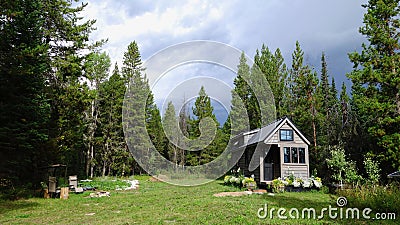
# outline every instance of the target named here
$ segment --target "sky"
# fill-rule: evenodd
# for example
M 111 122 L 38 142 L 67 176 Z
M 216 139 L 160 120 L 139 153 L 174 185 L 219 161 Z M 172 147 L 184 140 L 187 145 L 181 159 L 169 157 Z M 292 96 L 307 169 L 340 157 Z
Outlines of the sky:
M 235 0 L 211 1 L 191 0 L 187 1 L 121 0 L 88 0 L 88 5 L 83 14 L 85 18 L 98 20 L 95 25 L 98 29 L 92 33 L 92 40 L 108 39 L 108 43 L 103 46 L 103 50 L 109 54 L 113 63 L 117 62 L 121 68 L 123 56 L 130 42 L 137 41 L 143 62 L 159 51 L 173 45 L 194 40 L 207 40 L 225 43 L 245 53 L 249 58 L 253 58 L 256 51 L 264 44 L 272 51 L 280 49 L 289 67 L 291 63 L 291 55 L 295 47 L 295 42 L 299 41 L 304 53 L 305 62 L 315 69 L 319 74 L 321 53 L 325 52 L 327 59 L 329 75 L 335 78 L 338 89 L 344 81 L 350 90 L 351 83 L 344 75 L 352 70 L 352 65 L 349 60 L 347 54 L 355 51 L 361 52 L 361 45 L 366 39 L 357 32 L 362 25 L 363 14 L 366 10 L 360 6 L 367 0 L 285 0 L 243 1 Z M 164 74 L 165 79 L 153 88 L 157 105 L 162 106 L 167 95 L 171 93 L 175 86 L 196 76 L 206 76 L 215 77 L 216 66 L 205 66 L 200 63 L 187 64 L 169 71 Z M 222 68 L 218 70 L 224 74 L 226 85 L 231 86 L 235 74 Z

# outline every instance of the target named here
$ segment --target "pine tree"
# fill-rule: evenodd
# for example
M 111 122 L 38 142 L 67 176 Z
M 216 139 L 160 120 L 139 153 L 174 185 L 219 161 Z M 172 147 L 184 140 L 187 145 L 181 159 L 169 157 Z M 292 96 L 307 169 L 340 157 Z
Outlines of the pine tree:
M 143 76 L 142 71 L 140 55 L 136 42 L 131 42 L 128 46 L 127 50 L 124 54 L 122 72 L 122 77 L 126 87 L 126 91 L 123 109 L 123 124 L 126 142 L 130 143 L 129 150 L 127 145 L 125 148 L 126 152 L 132 152 L 133 155 L 141 157 L 142 163 L 148 162 L 150 160 L 149 149 L 151 145 L 146 129 L 146 103 L 149 93 L 149 87 L 146 78 Z M 138 164 L 134 163 L 134 167 L 138 169 L 140 168 Z
M 250 128 L 253 129 L 259 128 L 265 126 L 270 123 L 276 119 L 276 115 L 275 104 L 273 93 L 264 74 L 263 74 L 255 63 L 251 68 L 251 75 L 250 79 L 251 85 L 250 98 L 248 106 L 248 109 L 250 121 Z
M 123 131 L 122 126 L 122 108 L 125 91 L 125 87 L 124 82 L 120 74 L 117 63 L 115 66 L 111 76 L 107 81 L 103 82 L 100 88 L 100 121 L 99 128 L 101 136 L 102 145 L 100 150 L 98 162 L 101 162 L 102 166 L 101 172 L 102 176 L 109 175 L 122 175 L 120 174 L 113 174 L 113 172 L 122 166 L 119 161 L 114 159 L 119 155 L 126 156 L 126 151 Z M 121 162 L 126 162 L 128 159 L 122 159 Z
M 211 161 L 215 157 L 216 153 L 216 147 L 217 136 L 219 124 L 213 112 L 213 107 L 211 104 L 211 99 L 207 94 L 203 86 L 202 86 L 199 92 L 199 96 L 196 98 L 194 106 L 192 109 L 194 117 L 190 122 L 190 126 L 189 135 L 191 139 L 197 139 L 192 145 L 193 150 L 197 150 L 197 152 L 191 152 L 189 155 L 191 165 L 200 165 Z M 211 143 L 208 141 L 212 140 Z
M 321 97 L 321 105 L 320 112 L 326 116 L 327 119 L 330 110 L 329 103 L 333 97 L 330 92 L 331 88 L 329 82 L 329 78 L 325 54 L 323 51 L 321 58 L 321 75 L 320 84 L 318 90 Z
M 331 97 L 329 102 L 328 105 L 330 111 L 329 116 L 330 114 L 329 123 L 329 128 L 330 132 L 327 134 L 329 134 L 330 142 L 331 145 L 337 145 L 347 140 L 345 140 L 341 139 L 340 134 L 342 128 L 341 127 L 341 121 L 340 123 L 341 113 L 340 102 L 338 99 L 338 89 L 337 91 L 335 80 L 333 76 L 331 79 L 331 84 L 330 93 Z
M 179 128 L 182 133 L 184 136 L 185 137 L 189 138 L 189 123 L 188 110 L 185 104 L 186 100 L 187 99 L 183 99 L 183 103 L 184 103 L 179 113 L 179 117 L 178 120 L 179 124 Z M 180 160 L 180 164 L 181 166 L 185 166 L 186 164 L 186 159 L 188 158 L 187 154 L 188 155 L 187 151 L 183 149 L 187 149 L 186 143 L 183 140 L 182 142 L 178 144 L 183 147 L 182 152 Z
M 174 163 L 176 168 L 180 163 L 179 161 L 180 159 L 182 154 L 178 146 L 179 144 L 179 139 L 177 135 L 178 135 L 179 131 L 180 133 L 178 119 L 176 113 L 174 105 L 170 102 L 169 102 L 165 113 L 163 119 L 163 125 L 164 131 L 168 134 L 167 137 L 169 141 L 167 142 L 168 158 Z
M 399 132 L 400 122 L 400 83 L 399 74 L 400 46 L 399 42 L 400 34 L 399 26 L 400 22 L 399 16 L 400 8 L 398 0 L 370 0 L 363 7 L 367 9 L 363 19 L 364 26 L 359 29 L 359 32 L 366 37 L 369 43 L 361 45 L 363 49 L 361 53 L 355 52 L 349 54 L 349 58 L 354 65 L 354 70 L 347 76 L 353 81 L 352 93 L 355 109 L 362 125 L 367 131 L 373 141 L 377 143 L 374 148 L 369 149 L 374 156 L 378 157 L 381 161 L 380 165 L 387 165 L 383 171 L 390 171 L 400 169 L 400 136 Z
M 340 95 L 340 99 L 341 113 L 341 127 L 344 128 L 348 126 L 350 122 L 350 99 L 347 93 L 347 88 L 344 82 L 343 81 Z
M 48 64 L 51 69 L 46 74 L 46 96 L 50 99 L 51 111 L 49 130 L 49 137 L 53 147 L 52 151 L 57 152 L 60 157 L 55 163 L 64 163 L 69 165 L 68 171 L 84 178 L 84 166 L 85 158 L 83 137 L 84 133 L 84 113 L 90 103 L 87 93 L 89 87 L 81 82 L 84 79 L 85 63 L 90 55 L 94 51 L 105 42 L 103 40 L 96 42 L 89 41 L 89 36 L 94 29 L 94 20 L 84 21 L 80 14 L 88 4 L 83 4 L 74 6 L 73 2 L 66 0 L 52 1 L 46 0 L 41 2 L 44 22 L 42 28 L 42 37 L 44 42 L 49 48 L 46 54 L 48 60 Z
M 123 65 L 122 72 L 122 76 L 124 80 L 126 85 L 128 85 L 130 79 L 138 73 L 141 73 L 144 69 L 142 66 L 141 55 L 137 44 L 135 40 L 128 45 L 127 51 L 124 54 Z
M 304 132 L 308 138 L 312 137 L 314 148 L 315 149 L 317 145 L 316 128 L 316 102 L 315 93 L 318 80 L 314 71 L 311 70 L 308 66 L 303 64 L 303 57 L 304 53 L 301 49 L 299 42 L 296 42 L 296 49 L 292 55 L 292 59 L 291 80 L 291 91 L 293 98 L 292 103 L 290 104 L 292 115 L 293 120 L 300 128 Z
M 316 106 L 318 110 L 317 119 L 317 132 L 319 147 L 320 151 L 328 149 L 329 147 L 330 138 L 329 133 L 331 132 L 329 129 L 330 118 L 331 112 L 329 107 L 329 103 L 332 97 L 330 93 L 329 74 L 328 74 L 326 58 L 323 51 L 321 58 L 321 76 L 320 81 L 317 87 L 316 94 Z
M 257 49 L 254 59 L 255 63 L 265 77 L 274 96 L 275 106 L 277 112 L 277 116 L 280 117 L 286 115 L 287 111 L 285 108 L 285 104 L 287 89 L 287 79 L 288 75 L 287 72 L 286 65 L 282 56 L 279 48 L 275 51 L 274 55 L 263 43 L 261 50 L 261 56 Z
M 232 130 L 232 134 L 236 135 L 244 131 L 249 130 L 249 117 L 247 109 L 248 109 L 248 105 L 250 96 L 250 87 L 246 81 L 250 81 L 250 69 L 247 64 L 245 54 L 242 52 L 240 59 L 240 64 L 239 62 L 237 76 L 234 80 L 234 89 L 232 90 L 231 109 L 229 117 L 230 124 L 229 125 Z
M 152 93 L 150 93 L 147 100 L 146 105 L 146 128 L 152 142 L 158 152 L 166 158 L 168 158 L 168 152 L 165 148 L 166 137 L 163 131 L 162 127 L 162 122 L 161 115 L 159 110 L 154 102 L 154 98 Z
M 46 54 L 49 49 L 43 39 L 44 14 L 41 1 L 23 1 L 18 0 L 12 1 L 0 2 L 0 10 L 1 14 L 0 25 L 0 121 L 0 172 L 3 178 L 11 180 L 15 185 L 30 182 L 38 182 L 38 168 L 51 159 L 51 152 L 47 152 L 46 146 L 49 135 L 47 130 L 50 116 L 50 108 L 49 101 L 45 93 L 45 75 L 49 70 Z
M 340 113 L 337 96 L 337 92 L 335 82 L 333 76 L 331 84 L 329 84 L 329 77 L 325 53 L 322 53 L 321 60 L 321 78 L 318 86 L 316 92 L 316 114 L 317 130 L 318 142 L 321 150 L 330 148 L 329 146 L 337 145 L 340 140 L 339 136 L 341 127 L 340 126 Z
M 143 72 L 142 64 L 138 47 L 136 42 L 134 41 L 129 44 L 127 51 L 124 54 L 123 66 L 122 71 L 122 76 L 127 87 L 127 91 L 124 108 L 125 122 L 125 134 L 131 143 L 130 150 L 134 155 L 136 159 L 139 158 L 142 160 L 141 165 L 146 164 L 147 166 L 150 160 L 155 160 L 155 155 L 151 154 L 151 150 L 157 150 L 162 153 L 164 152 L 163 145 L 165 140 L 162 131 L 161 116 L 158 109 L 155 104 L 153 95 L 151 92 L 146 76 Z M 153 174 L 156 171 L 146 171 Z M 144 168 L 149 170 L 152 168 Z

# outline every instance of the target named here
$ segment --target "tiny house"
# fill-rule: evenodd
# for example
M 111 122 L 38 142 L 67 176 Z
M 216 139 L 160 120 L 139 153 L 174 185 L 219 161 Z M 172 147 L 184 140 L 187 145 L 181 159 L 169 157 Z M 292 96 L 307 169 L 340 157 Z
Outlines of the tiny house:
M 279 177 L 283 178 L 293 174 L 297 177 L 307 179 L 310 173 L 309 168 L 309 154 L 308 147 L 310 143 L 307 139 L 298 129 L 289 118 L 285 117 L 273 122 L 264 127 L 243 133 L 236 136 L 233 141 L 235 149 L 245 149 L 243 154 L 238 161 L 237 165 L 243 172 L 245 176 L 249 176 L 254 175 L 256 182 L 260 184 L 267 184 Z

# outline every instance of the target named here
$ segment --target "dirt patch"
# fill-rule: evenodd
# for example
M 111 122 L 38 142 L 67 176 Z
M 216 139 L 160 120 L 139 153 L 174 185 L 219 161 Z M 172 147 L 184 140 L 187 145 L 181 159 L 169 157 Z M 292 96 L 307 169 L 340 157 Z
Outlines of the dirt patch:
M 154 177 L 150 177 L 149 180 L 151 182 L 160 182 L 160 180 Z
M 158 176 L 153 176 L 149 178 L 149 181 L 154 182 L 160 182 L 168 180 L 168 177 L 164 175 L 156 175 Z
M 256 189 L 258 190 L 254 190 L 253 193 L 259 194 L 263 194 L 268 192 L 264 189 Z
M 267 191 L 263 189 L 257 189 L 259 190 L 249 191 L 233 192 L 223 192 L 214 194 L 213 196 L 217 197 L 234 196 L 234 197 L 247 195 L 256 194 L 262 194 L 267 193 Z
M 249 195 L 253 193 L 250 191 L 243 191 L 241 192 L 223 192 L 215 194 L 212 196 L 218 197 L 233 196 L 235 197 L 240 196 Z

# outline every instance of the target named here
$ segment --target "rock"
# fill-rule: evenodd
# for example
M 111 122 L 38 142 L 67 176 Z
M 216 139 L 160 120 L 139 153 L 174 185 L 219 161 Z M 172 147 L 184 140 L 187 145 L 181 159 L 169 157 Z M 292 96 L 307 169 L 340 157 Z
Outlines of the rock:
M 83 193 L 84 192 L 83 187 L 79 187 L 75 188 L 75 193 Z
M 139 188 L 139 181 L 137 180 L 123 180 L 126 182 L 130 184 L 130 186 L 123 189 L 126 190 L 135 190 Z
M 88 197 L 90 198 L 99 197 L 108 197 L 112 196 L 110 194 L 110 192 L 109 192 L 99 191 L 101 192 L 91 193 L 90 194 Z

